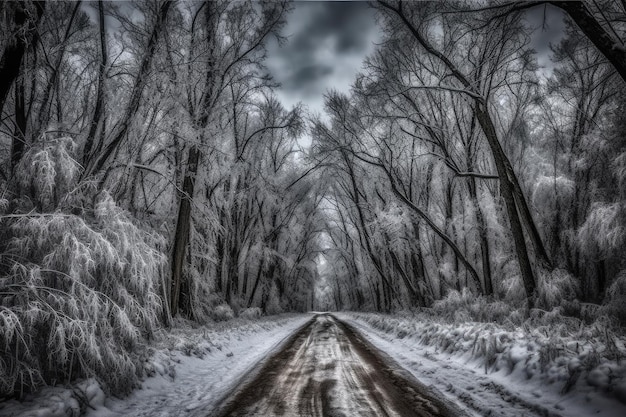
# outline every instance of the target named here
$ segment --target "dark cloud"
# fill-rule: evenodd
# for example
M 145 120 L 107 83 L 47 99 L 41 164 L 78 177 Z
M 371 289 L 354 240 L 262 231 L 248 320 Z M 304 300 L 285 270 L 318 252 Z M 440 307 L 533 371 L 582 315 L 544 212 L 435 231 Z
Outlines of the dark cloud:
M 308 84 L 317 84 L 325 78 L 333 73 L 334 69 L 330 66 L 322 64 L 318 64 L 316 65 L 310 65 L 298 68 L 295 69 L 287 78 L 283 84 L 283 88 L 290 90 L 296 90 L 304 88 Z
M 341 2 L 322 1 L 318 2 L 295 2 L 295 8 L 288 29 L 292 31 L 286 35 L 291 37 L 287 49 L 300 54 L 304 54 L 318 47 L 326 42 L 332 42 L 335 53 L 349 53 L 362 51 L 368 47 L 368 38 L 363 34 L 371 30 L 373 22 L 372 13 L 365 2 Z
M 364 2 L 318 2 L 316 5 L 318 9 L 318 13 L 315 20 L 310 21 L 311 26 L 300 35 L 306 39 L 330 37 L 334 38 L 334 47 L 336 53 L 358 53 L 368 48 L 369 41 L 368 37 L 363 35 L 373 26 L 372 13 Z
M 378 29 L 375 24 L 374 13 L 365 2 L 304 2 L 296 1 L 283 33 L 288 39 L 285 45 L 279 46 L 275 43 L 268 45 L 268 67 L 272 75 L 282 86 L 278 93 L 288 106 L 298 101 L 305 101 L 316 110 L 321 110 L 322 97 L 325 91 L 330 88 L 347 91 L 364 58 L 372 49 L 373 43 L 378 37 Z
M 269 44 L 267 65 L 273 77 L 282 85 L 277 94 L 287 107 L 301 101 L 305 103 L 314 111 L 321 112 L 323 108 L 323 95 L 329 88 L 347 93 L 356 73 L 360 70 L 364 58 L 373 51 L 375 42 L 380 40 L 381 36 L 375 20 L 375 13 L 365 2 L 309 1 L 294 1 L 294 9 L 288 17 L 283 33 L 287 40 L 286 44 L 279 46 L 276 41 Z M 537 51 L 537 58 L 544 75 L 550 75 L 553 65 L 550 59 L 551 52 L 549 46 L 557 43 L 562 39 L 564 31 L 564 15 L 560 9 L 550 6 L 537 6 L 527 10 L 525 18 L 531 31 L 532 47 Z
M 553 66 L 550 57 L 551 53 L 550 46 L 558 44 L 562 40 L 565 35 L 565 15 L 563 11 L 557 7 L 546 5 L 534 7 L 526 11 L 525 18 L 528 25 L 532 30 L 531 39 L 531 45 L 536 52 L 538 63 L 547 70 L 546 75 L 549 74 Z

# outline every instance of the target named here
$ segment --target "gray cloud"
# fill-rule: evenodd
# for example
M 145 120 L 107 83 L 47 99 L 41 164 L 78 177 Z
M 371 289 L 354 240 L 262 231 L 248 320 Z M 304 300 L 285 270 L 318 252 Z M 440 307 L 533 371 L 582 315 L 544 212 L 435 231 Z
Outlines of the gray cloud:
M 362 2 L 316 2 L 298 6 L 308 9 L 314 17 L 305 22 L 303 30 L 297 35 L 293 45 L 295 49 L 302 46 L 314 45 L 320 40 L 334 38 L 334 48 L 336 53 L 358 53 L 368 47 L 368 38 L 362 34 L 372 27 L 372 15 L 366 4 Z
M 373 43 L 379 36 L 373 13 L 365 2 L 321 2 L 294 2 L 294 9 L 287 19 L 287 25 L 282 34 L 289 39 L 285 45 L 280 46 L 275 42 L 269 43 L 267 65 L 274 78 L 282 85 L 278 92 L 279 97 L 288 106 L 304 100 L 313 111 L 321 111 L 323 103 L 323 93 L 330 88 L 347 92 L 366 55 L 373 50 Z
M 334 72 L 334 68 L 330 66 L 322 64 L 313 64 L 297 68 L 290 72 L 282 84 L 283 89 L 297 91 L 299 90 L 304 91 L 310 90 L 313 86 L 311 93 L 315 93 L 316 91 L 315 85 L 323 81 Z
M 534 7 L 526 11 L 525 16 L 526 21 L 529 27 L 533 30 L 531 36 L 531 46 L 536 52 L 539 65 L 544 68 L 543 72 L 546 76 L 550 74 L 553 68 L 553 64 L 550 58 L 551 52 L 550 45 L 556 45 L 562 40 L 565 35 L 565 15 L 563 11 L 557 7 L 546 5 Z

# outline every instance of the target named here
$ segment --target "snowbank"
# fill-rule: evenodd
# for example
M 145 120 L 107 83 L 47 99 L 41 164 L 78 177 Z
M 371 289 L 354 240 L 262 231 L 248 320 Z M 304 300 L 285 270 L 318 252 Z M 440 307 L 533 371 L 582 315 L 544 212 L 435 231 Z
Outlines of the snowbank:
M 93 378 L 68 387 L 47 387 L 35 394 L 27 396 L 24 402 L 13 400 L 0 404 L 0 416 L 9 415 L 19 417 L 42 416 L 61 417 L 85 414 L 90 417 L 115 416 L 148 416 L 207 415 L 250 369 L 280 346 L 282 341 L 310 319 L 312 315 L 281 315 L 255 320 L 238 319 L 201 326 L 179 320 L 171 331 L 162 335 L 149 349 L 149 358 L 144 365 L 145 373 L 150 376 L 144 380 L 141 387 L 122 399 L 112 397 L 106 398 L 98 383 Z
M 355 326 L 375 345 L 386 352 L 423 382 L 437 387 L 458 404 L 479 415 L 518 416 L 526 415 L 601 416 L 626 416 L 626 338 L 611 333 L 599 324 L 581 325 L 576 332 L 568 332 L 569 327 L 559 325 L 531 327 L 518 327 L 476 322 L 444 323 L 428 315 L 388 315 L 369 313 L 343 313 L 336 315 Z

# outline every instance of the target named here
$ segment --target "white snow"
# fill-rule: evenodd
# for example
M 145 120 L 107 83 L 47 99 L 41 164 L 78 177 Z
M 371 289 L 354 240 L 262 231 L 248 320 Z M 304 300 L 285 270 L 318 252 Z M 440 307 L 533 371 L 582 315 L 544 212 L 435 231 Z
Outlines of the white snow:
M 616 361 L 597 354 L 603 347 L 586 341 L 575 341 L 565 337 L 567 350 L 561 350 L 559 345 L 554 345 L 554 351 L 550 352 L 550 334 L 543 339 L 527 333 L 521 329 L 510 331 L 493 324 L 475 323 L 435 324 L 431 322 L 421 322 L 414 317 L 389 316 L 381 314 L 337 313 L 336 316 L 354 326 L 375 346 L 386 353 L 423 383 L 443 392 L 446 397 L 474 415 L 511 417 L 526 416 L 554 416 L 585 417 L 593 415 L 604 417 L 620 417 L 626 415 L 626 368 L 623 360 L 619 360 L 626 352 L 621 352 Z M 598 365 L 587 374 L 580 363 L 592 355 L 598 355 Z
M 432 387 L 472 415 L 485 416 L 518 417 L 522 416 L 619 417 L 626 415 L 626 352 L 623 337 L 616 337 L 609 350 L 597 340 L 576 335 L 543 334 L 536 329 L 512 328 L 490 323 L 441 323 L 434 320 L 419 320 L 417 316 L 364 313 L 336 313 L 337 317 L 351 324 L 376 347 L 387 354 L 424 384 Z M 90 378 L 69 388 L 49 387 L 19 403 L 13 400 L 0 404 L 0 415 L 25 416 L 72 416 L 87 408 L 87 417 L 122 416 L 208 416 L 225 395 L 251 370 L 282 345 L 286 338 L 310 319 L 311 313 L 247 320 L 239 319 L 193 328 L 191 324 L 180 322 L 150 347 L 152 354 L 145 364 L 146 373 L 152 376 L 145 379 L 141 387 L 124 399 L 106 398 L 98 383 Z
M 153 353 L 144 367 L 149 376 L 143 381 L 142 386 L 123 399 L 110 397 L 106 398 L 98 383 L 92 379 L 84 381 L 69 388 L 48 387 L 20 402 L 13 400 L 0 404 L 0 416 L 10 415 L 18 417 L 43 416 L 58 417 L 78 415 L 82 405 L 87 408 L 86 417 L 125 416 L 177 416 L 208 415 L 228 392 L 239 382 L 242 377 L 272 353 L 281 347 L 283 341 L 311 318 L 311 314 L 293 314 L 262 318 L 254 321 L 240 319 L 191 328 L 189 323 L 180 323 L 151 346 Z

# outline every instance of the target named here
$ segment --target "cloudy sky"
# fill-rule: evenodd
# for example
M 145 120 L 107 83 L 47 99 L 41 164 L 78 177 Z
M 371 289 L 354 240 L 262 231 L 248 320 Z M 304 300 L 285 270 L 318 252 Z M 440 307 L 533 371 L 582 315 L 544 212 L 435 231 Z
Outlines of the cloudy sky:
M 367 2 L 352 1 L 344 2 L 312 1 L 296 1 L 282 34 L 288 38 L 287 44 L 281 46 L 272 41 L 268 48 L 268 59 L 266 63 L 272 75 L 282 85 L 278 92 L 279 97 L 288 108 L 301 101 L 313 112 L 323 112 L 323 94 L 328 88 L 347 92 L 362 64 L 363 59 L 374 50 L 375 44 L 381 37 L 376 23 L 374 11 L 368 8 Z
M 281 85 L 277 94 L 287 108 L 301 101 L 313 112 L 323 113 L 323 95 L 329 89 L 348 92 L 356 74 L 361 68 L 363 59 L 374 50 L 375 44 L 381 40 L 381 35 L 376 23 L 375 14 L 364 1 L 294 1 L 294 9 L 288 17 L 286 26 L 282 34 L 288 38 L 286 45 L 279 46 L 274 40 L 268 46 L 268 59 L 266 63 L 270 72 Z M 535 30 L 532 37 L 534 47 L 538 53 L 539 64 L 550 68 L 549 44 L 560 39 L 564 26 L 561 12 L 553 7 L 536 7 L 527 12 L 527 21 Z
M 544 69 L 540 71 L 543 75 L 550 75 L 553 65 L 550 59 L 551 52 L 550 47 L 551 44 L 557 44 L 564 36 L 565 27 L 564 14 L 561 10 L 553 6 L 547 5 L 535 7 L 527 11 L 525 15 L 526 22 L 533 30 L 531 37 L 532 47 L 535 49 L 538 63 Z

